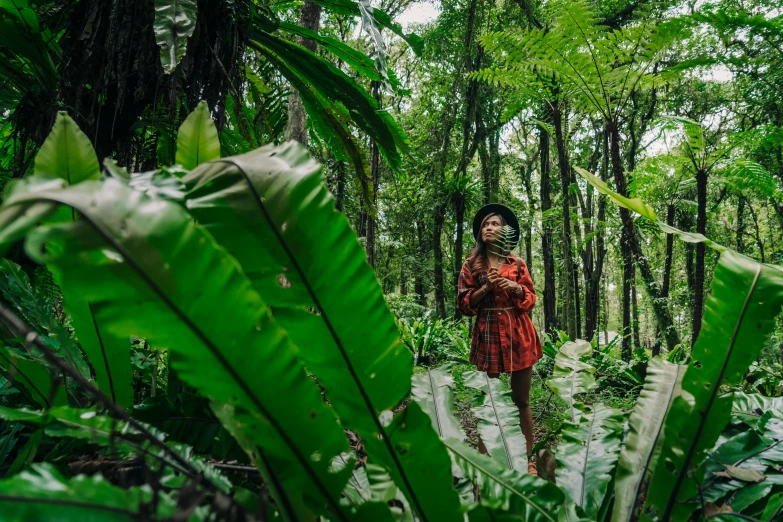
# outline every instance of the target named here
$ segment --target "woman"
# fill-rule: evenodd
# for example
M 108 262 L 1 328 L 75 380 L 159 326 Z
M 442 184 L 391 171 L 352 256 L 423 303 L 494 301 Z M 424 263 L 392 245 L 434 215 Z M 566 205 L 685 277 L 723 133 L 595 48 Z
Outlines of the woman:
M 528 473 L 537 475 L 536 466 L 531 457 L 533 445 L 532 420 L 529 398 L 533 366 L 543 355 L 540 341 L 529 315 L 536 302 L 536 298 L 531 277 L 524 262 L 503 249 L 500 233 L 503 226 L 507 224 L 516 232 L 511 242 L 516 243 L 519 237 L 519 224 L 512 211 L 501 204 L 490 204 L 480 209 L 474 218 L 473 229 L 476 245 L 463 265 L 460 276 L 457 301 L 459 310 L 465 316 L 478 316 L 473 332 L 470 361 L 492 378 L 497 378 L 502 373 L 511 373 L 512 398 L 519 410 L 521 428 L 526 440 L 528 459 Z M 479 441 L 481 453 L 486 453 L 483 443 Z

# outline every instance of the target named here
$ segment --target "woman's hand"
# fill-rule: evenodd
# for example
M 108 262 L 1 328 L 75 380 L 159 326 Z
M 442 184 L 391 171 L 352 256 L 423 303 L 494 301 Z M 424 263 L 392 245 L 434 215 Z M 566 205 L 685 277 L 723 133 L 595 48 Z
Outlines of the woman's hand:
M 494 287 L 495 283 L 500 283 L 504 278 L 498 275 L 498 267 L 491 267 L 487 272 L 487 276 L 488 282 Z
M 498 282 L 498 286 L 502 289 L 508 290 L 520 296 L 524 296 L 525 291 L 524 287 L 516 282 L 506 278 L 501 277 Z

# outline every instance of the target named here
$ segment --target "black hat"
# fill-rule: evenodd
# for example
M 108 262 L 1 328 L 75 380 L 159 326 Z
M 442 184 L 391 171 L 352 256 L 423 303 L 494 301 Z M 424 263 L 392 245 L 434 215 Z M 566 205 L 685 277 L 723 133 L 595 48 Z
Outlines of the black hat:
M 488 215 L 497 214 L 501 216 L 507 224 L 515 230 L 515 233 L 512 240 L 514 243 L 518 242 L 520 235 L 520 228 L 518 220 L 512 210 L 502 204 L 492 203 L 485 206 L 478 210 L 473 221 L 473 234 L 475 239 L 477 239 L 480 231 L 481 224 Z

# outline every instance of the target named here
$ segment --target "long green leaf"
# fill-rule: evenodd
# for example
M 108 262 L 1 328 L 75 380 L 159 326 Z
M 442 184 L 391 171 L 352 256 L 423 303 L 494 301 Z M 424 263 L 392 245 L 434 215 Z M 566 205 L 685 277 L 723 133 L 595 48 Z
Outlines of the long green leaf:
M 330 462 L 348 448 L 344 434 L 299 363 L 297 352 L 271 317 L 267 307 L 236 264 L 180 206 L 161 200 L 151 200 L 112 178 L 101 182 L 86 182 L 71 188 L 48 191 L 15 190 L 0 210 L 0 243 L 22 232 L 18 227 L 6 227 L 18 217 L 20 208 L 49 204 L 52 213 L 60 203 L 76 208 L 86 221 L 37 229 L 28 235 L 27 252 L 67 277 L 95 306 L 96 316 L 120 336 L 133 334 L 145 337 L 156 347 L 169 349 L 173 367 L 181 379 L 217 403 L 235 404 L 237 417 L 245 425 L 251 437 L 269 456 L 270 468 L 294 499 L 293 505 L 279 507 L 294 513 L 328 512 L 336 519 L 347 520 L 350 516 L 338 501 L 348 475 L 330 473 Z
M 454 396 L 453 392 L 454 380 L 451 374 L 451 365 L 447 363 L 436 368 L 427 368 L 426 372 L 415 374 L 412 379 L 412 397 L 429 416 L 438 435 L 443 438 L 463 440 L 467 437 L 460 424 L 453 415 Z
M 527 471 L 527 461 L 526 442 L 520 426 L 519 411 L 512 399 L 510 390 L 506 389 L 500 379 L 489 378 L 486 372 L 470 371 L 463 374 L 464 384 L 469 387 L 481 391 L 482 395 L 474 403 L 471 409 L 478 421 L 478 431 L 489 455 L 510 469 L 520 471 Z
M 713 249 L 719 252 L 726 250 L 725 247 L 711 240 L 700 234 L 682 231 L 666 224 L 658 219 L 654 209 L 637 198 L 625 198 L 609 188 L 607 184 L 598 177 L 586 170 L 574 165 L 574 170 L 583 177 L 594 187 L 600 192 L 608 196 L 615 204 L 633 211 L 654 222 L 664 233 L 677 235 L 683 241 L 691 243 L 697 243 L 701 242 Z
M 576 504 L 582 506 L 587 516 L 597 518 L 599 511 L 604 503 L 619 455 L 623 428 L 623 415 L 621 411 L 596 404 L 593 412 L 582 416 L 575 422 L 564 424 L 561 434 L 562 439 L 557 447 L 556 454 L 557 462 L 556 481 Z
M 649 473 L 655 470 L 651 467 L 663 441 L 663 424 L 668 410 L 674 398 L 681 394 L 681 383 L 685 368 L 656 357 L 649 361 L 644 386 L 635 405 L 628 424 L 629 428 L 620 457 L 616 474 L 615 501 L 612 517 L 612 522 L 621 522 L 631 520 L 636 510 L 637 499 L 645 484 L 645 479 L 649 480 Z
M 176 163 L 188 170 L 192 170 L 199 165 L 220 158 L 220 144 L 217 129 L 212 119 L 206 101 L 200 101 L 196 108 L 185 120 L 180 127 L 177 136 Z
M 70 186 L 87 180 L 97 180 L 100 176 L 100 169 L 96 153 L 89 139 L 80 129 L 76 123 L 67 113 L 60 111 L 57 115 L 52 131 L 44 142 L 35 159 L 34 173 L 63 178 Z
M 154 32 L 157 44 L 161 47 L 160 52 L 161 64 L 166 74 L 172 73 L 186 53 L 188 40 L 195 30 L 198 6 L 196 0 L 155 0 Z
M 402 38 L 411 48 L 417 56 L 420 56 L 424 48 L 424 40 L 414 33 L 405 34 L 400 25 L 393 22 L 390 16 L 380 9 L 372 9 L 372 19 L 382 26 L 387 28 Z M 363 16 L 358 3 L 351 0 L 315 0 L 316 3 L 336 13 L 358 16 Z
M 382 291 L 346 218 L 336 210 L 318 166 L 296 142 L 276 147 L 265 147 L 254 152 L 199 167 L 183 179 L 190 189 L 187 200 L 188 210 L 237 260 L 258 291 L 274 309 L 274 316 L 290 333 L 308 368 L 315 374 L 346 428 L 356 430 L 363 438 L 371 460 L 386 467 L 419 518 L 448 520 L 457 515 L 459 504 L 451 485 L 448 453 L 440 443 L 426 415 L 423 421 L 407 407 L 404 425 L 399 414 L 389 426 L 390 411 L 409 394 L 412 363 L 410 353 L 399 340 L 399 333 L 383 298 Z
M 100 389 L 108 393 L 116 403 L 127 408 L 131 407 L 133 403 L 132 375 L 130 361 L 130 338 L 115 335 L 103 328 L 93 311 L 92 304 L 77 291 L 72 291 L 68 280 L 54 277 L 64 293 L 63 306 L 73 320 L 73 325 L 82 348 L 93 366 L 96 382 Z M 88 138 L 65 112 L 59 112 L 53 129 L 36 157 L 35 173 L 57 177 L 65 180 L 67 185 L 73 185 L 89 180 L 97 180 L 100 176 L 100 170 L 96 154 Z M 71 211 L 70 220 L 76 220 L 75 213 Z
M 89 477 L 82 474 L 67 480 L 51 464 L 35 464 L 29 469 L 0 482 L 0 502 L 3 520 L 16 520 L 35 521 L 42 520 L 108 522 L 115 522 L 124 520 L 135 521 L 150 515 L 158 519 L 173 516 L 177 511 L 177 504 L 165 493 L 158 493 L 157 501 L 153 502 L 153 493 L 151 489 L 134 487 L 125 489 L 113 485 L 99 474 Z M 192 522 L 197 517 L 189 517 Z
M 265 56 L 286 78 L 298 92 L 308 115 L 310 124 L 317 134 L 327 145 L 337 159 L 350 162 L 360 185 L 365 203 L 373 201 L 370 180 L 367 169 L 366 157 L 360 149 L 350 128 L 351 115 L 346 107 L 339 101 L 341 97 L 330 96 L 315 86 L 308 70 L 304 72 L 288 58 L 288 54 L 258 43 L 254 47 Z
M 677 500 L 690 498 L 697 492 L 697 486 L 691 472 L 692 468 L 698 467 L 728 421 L 731 413 L 731 397 L 719 396 L 719 385 L 724 384 L 732 385 L 738 383 L 744 371 L 757 356 L 767 336 L 774 329 L 774 319 L 783 304 L 783 272 L 780 268 L 761 264 L 727 250 L 722 253 L 714 274 L 711 294 L 706 302 L 702 330 L 693 352 L 694 363 L 687 369 L 682 382 L 683 396 L 676 398 L 671 407 L 664 429 L 665 438 L 660 457 L 667 464 L 656 466 L 647 497 L 645 516 L 654 511 L 664 520 L 677 516 Z
M 381 77 L 375 67 L 374 61 L 369 56 L 334 38 L 322 35 L 316 32 L 292 23 L 281 21 L 279 26 L 281 30 L 309 39 L 315 40 L 319 45 L 333 54 L 352 68 L 370 80 L 380 80 Z
M 547 379 L 546 384 L 554 393 L 568 403 L 572 422 L 575 422 L 581 413 L 577 407 L 576 396 L 588 392 L 596 387 L 596 382 L 593 375 L 595 368 L 590 364 L 581 360 L 589 358 L 592 353 L 592 348 L 589 342 L 582 340 L 565 342 L 555 356 L 555 364 L 553 373 L 551 378 Z
M 410 146 L 407 138 L 398 125 L 391 125 L 391 119 L 388 112 L 379 110 L 376 100 L 345 74 L 325 60 L 301 46 L 262 31 L 253 31 L 251 45 L 266 55 L 277 59 L 276 62 L 283 62 L 287 67 L 280 71 L 291 81 L 299 80 L 328 99 L 340 101 L 347 110 L 347 114 L 357 127 L 368 134 L 376 143 L 382 156 L 395 171 L 402 168 L 402 154 L 410 154 Z
M 451 439 L 444 441 L 467 477 L 479 487 L 482 506 L 518 515 L 524 520 L 531 522 L 545 521 L 554 522 L 559 519 L 557 511 L 566 501 L 564 493 L 554 484 L 521 472 L 508 468 L 507 464 L 480 454 L 464 442 Z

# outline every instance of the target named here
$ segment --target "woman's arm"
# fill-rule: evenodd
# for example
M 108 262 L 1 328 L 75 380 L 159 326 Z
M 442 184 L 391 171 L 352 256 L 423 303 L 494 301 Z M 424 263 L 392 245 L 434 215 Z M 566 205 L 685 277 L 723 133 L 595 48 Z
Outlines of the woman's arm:
M 477 279 L 473 277 L 467 265 L 468 264 L 464 264 L 460 273 L 458 284 L 457 307 L 461 314 L 465 316 L 475 316 L 478 312 L 477 306 L 492 288 L 491 284 L 479 285 Z

